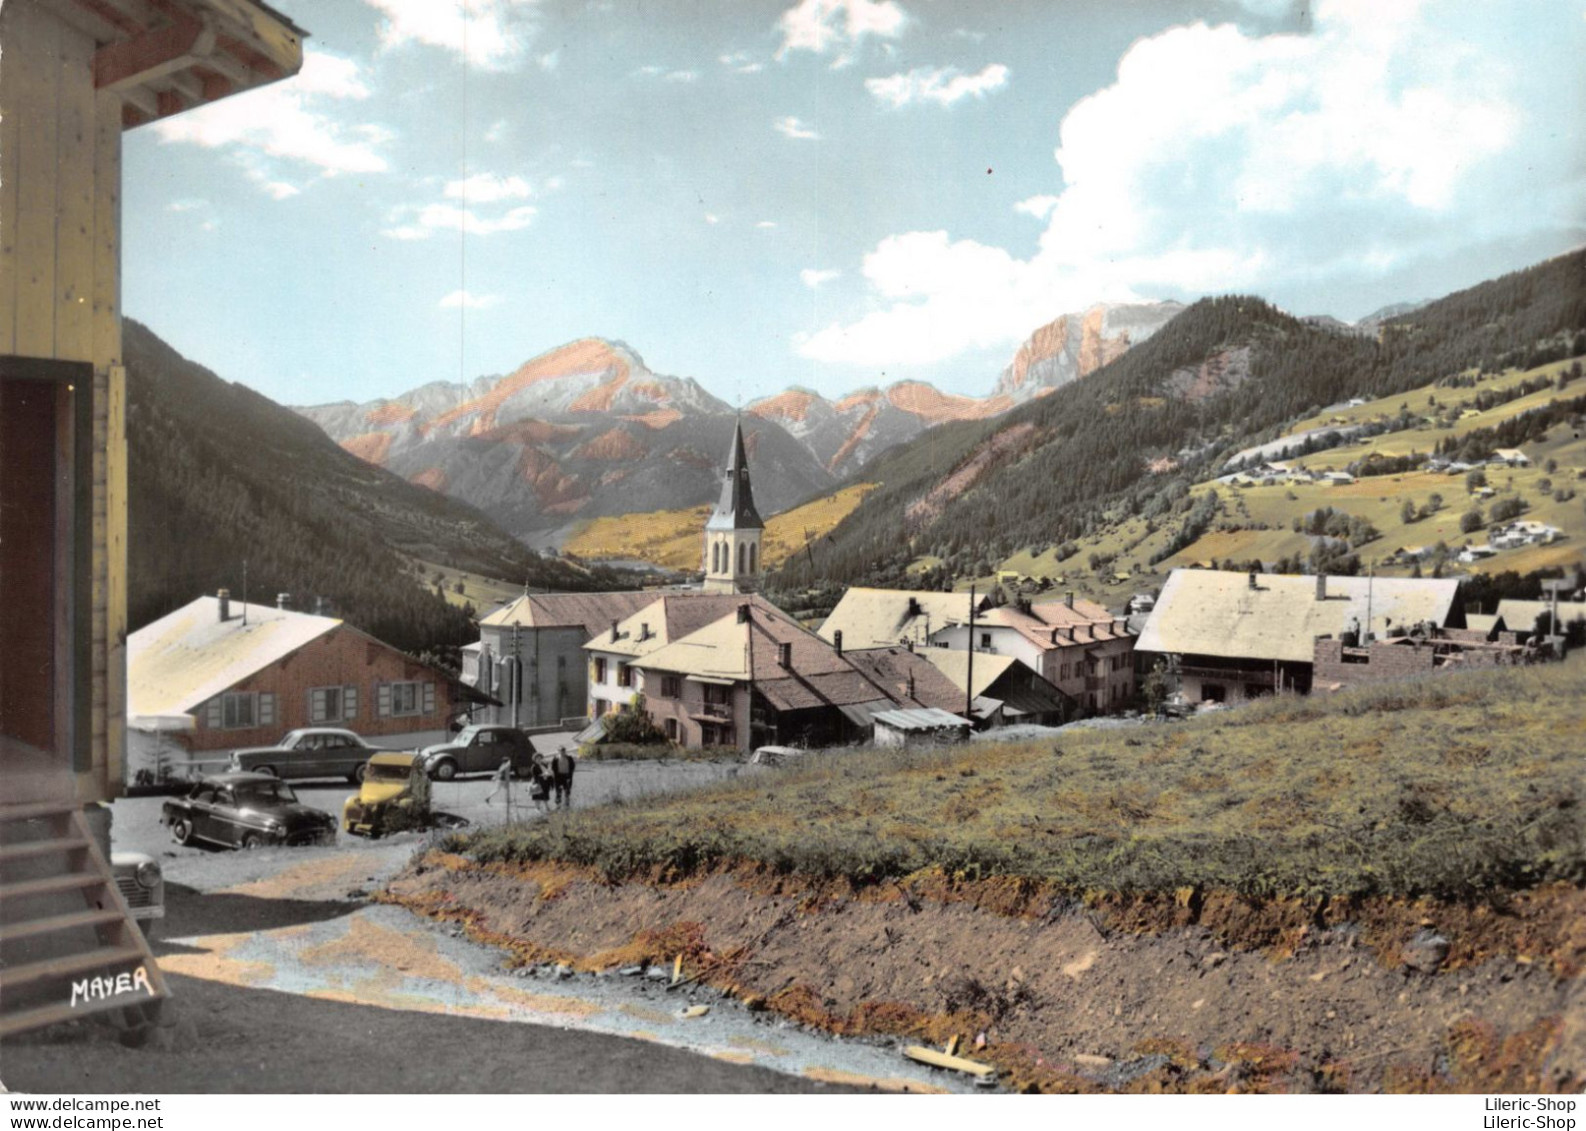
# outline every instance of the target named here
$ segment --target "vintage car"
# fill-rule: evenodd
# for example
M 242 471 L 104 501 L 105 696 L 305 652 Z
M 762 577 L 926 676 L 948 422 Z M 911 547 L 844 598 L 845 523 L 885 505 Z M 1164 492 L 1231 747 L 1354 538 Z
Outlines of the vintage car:
M 807 754 L 806 750 L 800 748 L 788 746 L 771 745 L 757 748 L 748 760 L 748 764 L 762 766 L 781 766 L 796 762 Z
M 420 755 L 385 753 L 371 757 L 358 794 L 348 797 L 344 803 L 342 813 L 342 827 L 348 834 L 375 837 L 402 829 L 422 827 L 429 822 L 429 779 Z
M 206 777 L 195 784 L 186 796 L 164 802 L 160 821 L 168 826 L 177 843 L 185 845 L 203 841 L 222 846 L 252 848 L 273 845 L 333 844 L 336 834 L 336 819 L 329 813 L 301 804 L 289 785 L 268 774 L 233 772 Z
M 449 742 L 424 748 L 421 753 L 427 773 L 435 780 L 447 781 L 465 773 L 492 773 L 498 771 L 504 761 L 510 761 L 515 776 L 526 779 L 535 753 L 527 735 L 517 728 L 509 725 L 473 725 L 464 728 Z
M 112 852 L 110 863 L 112 876 L 121 895 L 146 938 L 152 941 L 156 936 L 160 921 L 165 915 L 164 883 L 162 869 L 154 858 L 143 852 Z
M 366 763 L 375 754 L 384 752 L 350 730 L 337 728 L 311 727 L 290 731 L 273 747 L 242 748 L 232 752 L 230 767 L 233 771 L 267 773 L 283 779 L 342 777 L 355 782 L 361 781 Z

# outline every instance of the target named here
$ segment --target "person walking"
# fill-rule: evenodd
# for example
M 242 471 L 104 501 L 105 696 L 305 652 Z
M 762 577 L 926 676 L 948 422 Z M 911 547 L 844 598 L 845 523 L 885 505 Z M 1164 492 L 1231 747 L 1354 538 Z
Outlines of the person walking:
M 531 793 L 531 799 L 539 812 L 546 813 L 550 810 L 549 801 L 551 793 L 551 773 L 546 759 L 542 753 L 535 752 L 531 760 L 529 772 Z
M 570 808 L 572 784 L 577 761 L 564 744 L 551 761 L 551 772 L 555 796 L 555 809 Z

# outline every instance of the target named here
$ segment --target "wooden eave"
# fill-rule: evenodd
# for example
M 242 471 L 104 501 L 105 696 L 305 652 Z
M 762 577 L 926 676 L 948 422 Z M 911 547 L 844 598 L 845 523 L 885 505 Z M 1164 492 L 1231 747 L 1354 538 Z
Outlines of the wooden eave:
M 130 129 L 293 75 L 302 67 L 305 32 L 279 13 L 254 0 L 45 0 L 45 4 L 63 21 L 94 38 L 96 46 L 93 62 L 94 87 L 122 95 L 122 129 Z

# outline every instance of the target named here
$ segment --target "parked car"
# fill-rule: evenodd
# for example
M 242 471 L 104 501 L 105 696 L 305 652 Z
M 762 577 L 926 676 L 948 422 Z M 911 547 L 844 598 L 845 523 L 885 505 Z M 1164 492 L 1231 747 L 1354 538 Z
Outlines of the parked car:
M 429 811 L 429 780 L 421 755 L 386 753 L 371 757 L 366 775 L 362 780 L 359 793 L 345 799 L 342 812 L 342 828 L 346 833 L 374 838 L 403 828 L 420 827 L 427 824 Z
M 289 731 L 275 746 L 237 749 L 231 755 L 232 771 L 268 773 L 283 779 L 296 779 L 326 777 L 344 777 L 353 782 L 360 781 L 369 758 L 382 751 L 352 731 L 338 728 L 311 727 Z
M 448 781 L 460 774 L 496 772 L 504 761 L 510 761 L 515 776 L 527 778 L 534 753 L 529 738 L 520 729 L 507 725 L 474 725 L 465 728 L 450 742 L 427 747 L 421 752 L 427 774 L 434 780 Z
M 793 763 L 806 755 L 807 751 L 803 749 L 789 746 L 770 745 L 759 747 L 753 752 L 748 761 L 750 765 L 777 766 Z
M 161 867 L 153 857 L 141 852 L 114 852 L 110 858 L 111 873 L 119 891 L 147 940 L 152 941 L 165 914 L 165 898 L 163 874 Z
M 164 802 L 161 821 L 169 827 L 176 842 L 185 845 L 204 840 L 221 846 L 250 848 L 271 845 L 329 844 L 335 841 L 336 821 L 332 814 L 301 804 L 290 786 L 270 774 L 235 772 L 210 776 L 199 781 L 186 796 Z

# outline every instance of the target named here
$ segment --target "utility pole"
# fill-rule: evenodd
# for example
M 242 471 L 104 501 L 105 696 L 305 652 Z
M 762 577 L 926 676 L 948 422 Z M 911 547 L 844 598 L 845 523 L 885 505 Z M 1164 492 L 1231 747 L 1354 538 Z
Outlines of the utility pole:
M 748 743 L 745 752 L 750 753 L 754 746 L 754 705 L 755 683 L 753 644 L 752 604 L 744 604 L 746 634 L 746 652 L 748 683 L 746 731 Z
M 973 727 L 973 720 L 973 660 L 975 645 L 976 590 L 973 584 L 970 590 L 970 605 L 968 631 L 968 648 L 966 682 L 966 716 Z

